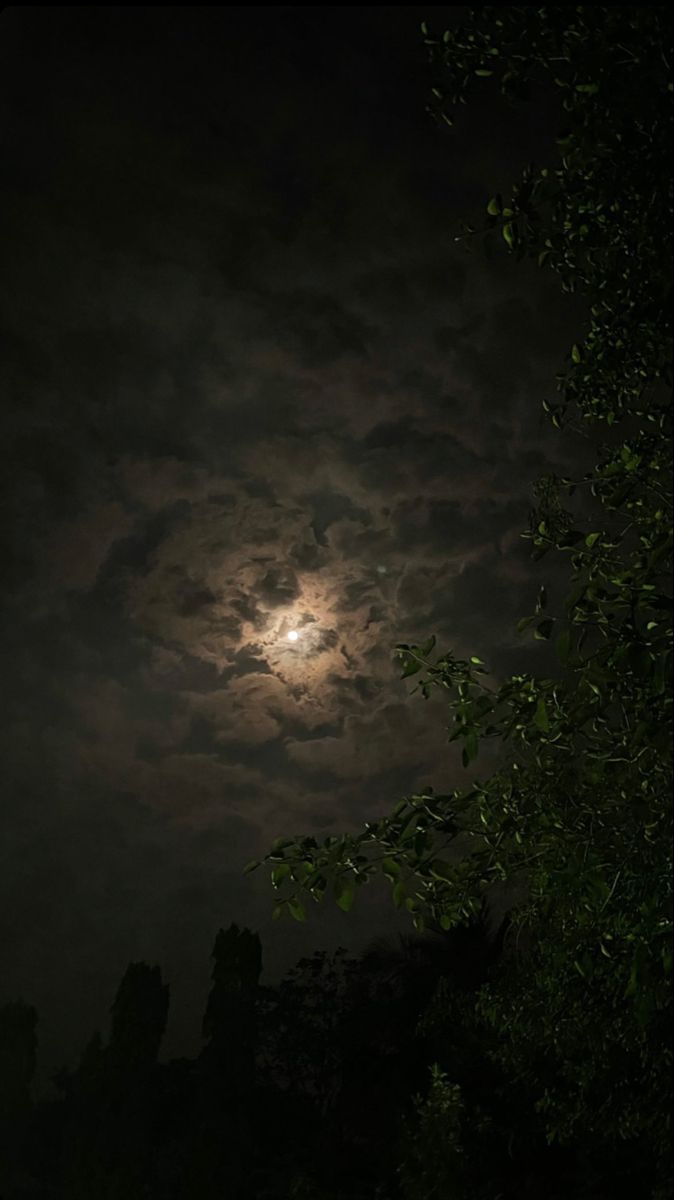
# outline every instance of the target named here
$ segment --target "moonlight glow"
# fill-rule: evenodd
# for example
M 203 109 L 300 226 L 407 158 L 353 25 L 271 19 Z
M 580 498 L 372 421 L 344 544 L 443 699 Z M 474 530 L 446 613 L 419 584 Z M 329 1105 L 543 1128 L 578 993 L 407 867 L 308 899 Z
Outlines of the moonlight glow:
M 296 642 L 299 637 L 298 631 L 294 630 L 290 630 L 287 635 L 288 640 L 292 642 Z

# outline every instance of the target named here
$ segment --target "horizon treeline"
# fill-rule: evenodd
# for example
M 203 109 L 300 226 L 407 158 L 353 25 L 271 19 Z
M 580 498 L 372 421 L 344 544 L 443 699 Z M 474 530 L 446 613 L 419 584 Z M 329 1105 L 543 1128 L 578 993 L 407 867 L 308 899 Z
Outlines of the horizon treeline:
M 360 957 L 320 950 L 300 960 L 277 986 L 260 985 L 262 950 L 258 934 L 233 924 L 215 937 L 211 986 L 202 1022 L 202 1049 L 195 1057 L 158 1061 L 169 1008 L 169 989 L 158 965 L 130 962 L 113 999 L 107 1038 L 96 1031 L 84 1047 L 76 1068 L 62 1067 L 53 1077 L 58 1097 L 33 1099 L 32 1084 L 37 1058 L 37 1012 L 29 1003 L 19 999 L 0 1006 L 0 1197 L 4 1200 L 124 1200 L 226 1197 L 241 1200 L 305 1197 L 315 1200 L 411 1200 L 426 1194 L 430 1161 L 437 1178 L 455 1178 L 454 1196 L 462 1196 L 469 1177 L 472 1196 L 602 1196 L 591 1180 L 613 1178 L 615 1197 L 647 1174 L 648 1164 L 636 1155 L 608 1170 L 587 1145 L 547 1146 L 533 1093 L 505 1076 L 475 1022 L 476 995 L 489 978 L 521 967 L 504 918 L 496 929 L 487 905 L 466 927 L 374 941 Z M 439 1118 L 444 1134 L 432 1137 Z M 454 1122 L 461 1138 L 449 1137 Z

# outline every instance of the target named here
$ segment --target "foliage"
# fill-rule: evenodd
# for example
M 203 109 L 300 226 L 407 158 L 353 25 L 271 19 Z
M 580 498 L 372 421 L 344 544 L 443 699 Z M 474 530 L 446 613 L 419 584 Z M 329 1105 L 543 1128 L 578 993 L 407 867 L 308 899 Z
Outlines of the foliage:
M 464 1175 L 465 1171 L 461 1141 L 462 1098 L 460 1088 L 450 1082 L 446 1074 L 437 1063 L 431 1065 L 431 1081 L 429 1091 L 425 1098 L 417 1094 L 414 1099 L 419 1127 L 410 1131 L 409 1142 L 400 1172 L 403 1200 L 459 1200 L 466 1195 Z
M 549 1143 L 591 1138 L 610 1147 L 629 1141 L 653 1168 L 652 1195 L 667 1195 L 671 1064 L 672 882 L 672 597 L 671 403 L 664 386 L 671 385 L 672 174 L 671 169 L 671 11 L 661 7 L 488 7 L 470 10 L 466 25 L 437 37 L 421 28 L 443 85 L 434 88 L 433 114 L 452 123 L 448 110 L 466 101 L 474 79 L 493 76 L 506 98 L 525 98 L 534 87 L 558 89 L 565 126 L 557 141 L 559 159 L 537 169 L 528 165 L 507 204 L 498 194 L 487 204 L 486 235 L 500 230 L 506 250 L 518 259 L 528 255 L 558 275 L 562 289 L 586 297 L 589 327 L 557 379 L 558 399 L 543 404 L 556 428 L 598 444 L 595 467 L 582 477 L 539 480 L 527 536 L 536 560 L 553 551 L 569 557 L 570 590 L 561 608 L 553 610 L 541 585 L 535 611 L 519 623 L 539 641 L 555 640 L 559 666 L 554 678 L 519 673 L 498 684 L 477 656 L 462 660 L 449 651 L 434 657 L 435 641 L 396 647 L 404 679 L 417 675 L 422 696 L 442 688 L 450 713 L 449 737 L 461 745 L 463 766 L 472 772 L 482 741 L 497 739 L 501 753 L 495 774 L 445 796 L 428 790 L 400 801 L 391 815 L 350 836 L 278 840 L 266 856 L 282 910 L 302 919 L 304 898 L 320 901 L 328 892 L 348 911 L 358 888 L 379 871 L 391 882 L 393 902 L 408 909 L 418 929 L 430 920 L 445 930 L 475 914 L 490 886 L 503 879 L 523 885 L 514 924 L 530 941 L 527 963 L 482 991 L 479 1018 L 499 1033 L 497 1055 L 513 1077 L 533 1087 Z M 573 496 L 585 494 L 583 517 L 573 511 Z
M 261 1061 L 264 1078 L 309 1100 L 322 1115 L 332 1110 L 342 1065 L 343 1053 L 339 1038 L 339 1027 L 346 1011 L 349 983 L 354 971 L 354 963 L 347 957 L 343 948 L 339 948 L 331 955 L 318 950 L 309 958 L 302 958 L 276 988 L 264 990 L 261 999 Z M 291 1074 L 284 1079 L 284 1070 L 289 1062 L 294 1065 Z

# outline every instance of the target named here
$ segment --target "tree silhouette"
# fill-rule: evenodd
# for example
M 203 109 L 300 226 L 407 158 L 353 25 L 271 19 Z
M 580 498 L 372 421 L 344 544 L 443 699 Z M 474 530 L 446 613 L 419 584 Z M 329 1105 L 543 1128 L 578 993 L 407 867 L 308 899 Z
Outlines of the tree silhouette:
M 36 1064 L 37 1038 L 36 1034 L 37 1014 L 35 1008 L 20 999 L 3 1005 L 0 1009 L 0 1119 L 6 1119 L 29 1111 L 31 1107 L 31 1086 Z
M 257 1034 L 257 1007 L 262 960 L 259 936 L 245 928 L 241 931 L 234 922 L 226 931 L 219 929 L 212 954 L 214 965 L 212 973 L 213 986 L 209 995 L 202 1027 L 202 1036 L 208 1040 L 201 1057 L 210 1064 L 216 1066 L 227 1088 L 237 1092 L 251 1088 L 254 1077 Z
M 37 1012 L 32 1006 L 20 999 L 4 1004 L 0 1009 L 0 1187 L 4 1190 L 15 1176 L 25 1151 L 32 1106 L 31 1088 L 36 1062 L 37 1038 L 36 1034 Z
M 366 949 L 363 959 L 364 965 L 370 965 L 398 988 L 417 993 L 420 1004 L 429 999 L 440 977 L 449 977 L 458 988 L 474 989 L 486 980 L 492 967 L 500 959 L 510 922 L 509 914 L 504 916 L 497 929 L 493 932 L 489 902 L 485 896 L 480 911 L 463 925 L 446 930 L 439 925 L 430 925 L 424 933 L 399 933 L 396 940 L 385 937 L 374 938 Z
M 169 989 L 162 981 L 160 969 L 141 962 L 129 964 L 119 986 L 111 1008 L 110 1038 L 106 1047 L 97 1031 L 89 1041 L 74 1072 L 61 1071 L 56 1080 L 64 1094 L 66 1111 L 61 1170 L 68 1200 L 87 1200 L 95 1194 L 103 1200 L 140 1200 L 149 1194 L 157 1109 L 156 1078 L 157 1058 L 168 1015 Z
M 258 1025 L 259 984 L 262 962 L 259 935 L 232 923 L 227 930 L 219 929 L 212 953 L 214 962 L 211 987 L 202 1026 L 202 1036 L 207 1040 L 198 1061 L 195 1108 L 197 1115 L 185 1177 L 185 1194 L 220 1200 L 224 1188 L 231 1199 L 244 1196 L 247 1176 L 253 1165 L 256 1136 L 252 1116 Z
M 140 963 L 130 963 L 120 984 L 111 1010 L 112 1016 L 108 1055 L 110 1067 L 125 1074 L 133 1074 L 146 1071 L 155 1065 L 166 1024 L 169 1006 L 169 986 L 162 984 L 160 967 Z

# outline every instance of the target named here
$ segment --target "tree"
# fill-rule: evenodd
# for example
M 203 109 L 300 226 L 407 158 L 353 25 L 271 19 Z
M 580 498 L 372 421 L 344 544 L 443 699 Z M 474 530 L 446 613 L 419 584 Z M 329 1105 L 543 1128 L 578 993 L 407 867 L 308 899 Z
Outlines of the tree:
M 144 963 L 130 963 L 120 985 L 111 1010 L 112 1018 L 108 1055 L 112 1065 L 126 1074 L 146 1071 L 156 1064 L 159 1050 L 167 1022 L 169 1003 L 169 986 L 162 983 L 161 971 L 158 966 L 150 967 Z
M 37 1039 L 36 1035 L 37 1015 L 35 1008 L 21 1000 L 4 1003 L 0 1008 L 0 1184 L 4 1188 L 9 1186 L 14 1179 L 24 1152 L 33 1105 L 31 1090 L 36 1061 Z
M 400 1174 L 404 1200 L 462 1200 L 467 1195 L 464 1158 L 461 1136 L 462 1101 L 460 1088 L 449 1081 L 447 1075 L 436 1063 L 431 1066 L 431 1085 L 427 1096 L 416 1095 L 414 1099 L 419 1128 L 409 1132 Z
M 513 105 L 541 88 L 557 89 L 564 119 L 550 163 L 527 166 L 508 200 L 494 195 L 486 205 L 484 236 L 498 235 L 513 258 L 531 256 L 587 301 L 588 327 L 557 378 L 557 398 L 543 403 L 552 422 L 565 436 L 590 438 L 597 454 L 594 469 L 577 478 L 547 477 L 537 481 L 527 536 L 537 561 L 554 551 L 569 559 L 570 590 L 561 608 L 551 607 L 542 582 L 535 612 L 519 623 L 541 642 L 554 638 L 560 667 L 553 678 L 522 674 L 495 682 L 477 655 L 465 661 L 449 651 L 434 657 L 435 639 L 396 647 L 405 678 L 417 675 L 422 696 L 441 688 L 450 710 L 450 739 L 461 742 L 463 766 L 472 773 L 482 740 L 498 739 L 501 754 L 495 774 L 444 796 L 428 790 L 400 801 L 390 816 L 351 836 L 279 840 L 265 857 L 279 898 L 277 910 L 303 917 L 302 896 L 319 902 L 330 888 L 341 907 L 350 909 L 356 889 L 380 871 L 391 881 L 394 904 L 407 907 L 417 928 L 434 921 L 446 930 L 472 917 L 493 884 L 507 879 L 521 888 L 512 923 L 530 942 L 526 961 L 483 988 L 479 1008 L 482 1028 L 498 1031 L 496 1057 L 516 1084 L 532 1089 L 548 1142 L 580 1146 L 604 1161 L 604 1181 L 614 1165 L 644 1193 L 663 1199 L 670 1194 L 672 899 L 672 602 L 670 581 L 672 552 L 671 434 L 672 330 L 671 11 L 660 6 L 508 7 L 470 9 L 464 25 L 436 36 L 421 26 L 437 81 L 429 109 L 448 124 L 474 84 L 490 77 Z M 444 854 L 453 842 L 465 852 L 458 862 Z M 471 243 L 478 228 L 466 224 L 460 237 Z M 573 510 L 583 495 L 585 515 Z
M 339 1030 L 349 1001 L 349 985 L 354 976 L 356 964 L 347 957 L 342 947 L 331 954 L 318 950 L 310 957 L 301 959 L 276 988 L 266 989 L 263 1010 L 262 1063 L 265 1079 L 292 1095 L 306 1099 L 311 1107 L 323 1116 L 333 1112 L 342 1069 L 342 1049 Z
M 31 1088 L 36 1062 L 37 1039 L 36 1035 L 37 1015 L 35 1008 L 21 1000 L 6 1003 L 0 1007 L 0 1119 L 15 1118 L 31 1110 Z
M 253 1103 L 256 1080 L 255 1064 L 258 1034 L 259 980 L 262 963 L 259 935 L 232 923 L 227 930 L 219 929 L 212 953 L 214 962 L 211 987 L 202 1026 L 202 1036 L 207 1041 L 199 1057 L 196 1086 L 196 1111 L 184 1181 L 184 1194 L 201 1196 L 206 1200 L 226 1194 L 232 1198 L 246 1196 L 247 1178 L 255 1163 L 254 1142 Z
M 240 930 L 236 924 L 232 924 L 227 931 L 219 930 L 213 950 L 214 965 L 212 974 L 213 986 L 209 995 L 203 1022 L 203 1035 L 207 1042 L 204 1052 L 205 1060 L 215 1062 L 223 1073 L 228 1088 L 238 1091 L 249 1088 L 253 1083 L 257 1032 L 257 1019 L 256 1015 L 260 974 L 262 963 L 259 935 L 247 929 Z
M 76 1071 L 61 1070 L 54 1079 L 64 1097 L 61 1160 L 58 1170 L 69 1198 L 83 1200 L 94 1194 L 105 1200 L 139 1200 L 148 1194 L 152 1169 L 152 1149 L 155 1132 L 157 1058 L 168 1015 L 169 989 L 162 981 L 160 967 L 130 962 L 119 985 L 111 1009 L 110 1037 L 105 1046 L 98 1030 L 86 1045 Z

